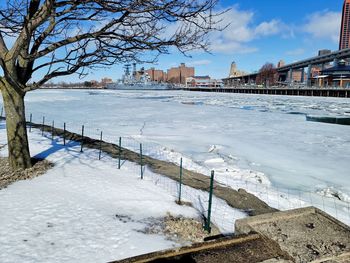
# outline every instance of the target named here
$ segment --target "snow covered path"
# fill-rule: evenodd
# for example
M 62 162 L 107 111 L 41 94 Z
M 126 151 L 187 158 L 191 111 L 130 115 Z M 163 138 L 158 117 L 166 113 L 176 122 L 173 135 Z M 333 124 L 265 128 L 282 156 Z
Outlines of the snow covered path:
M 30 137 L 32 155 L 46 156 L 56 166 L 44 175 L 29 181 L 19 181 L 0 191 L 0 262 L 105 262 L 181 245 L 166 239 L 166 236 L 145 234 L 141 232 L 153 218 L 164 217 L 168 211 L 175 215 L 183 215 L 189 217 L 199 217 L 198 212 L 193 208 L 175 205 L 174 197 L 160 187 L 155 186 L 152 181 L 140 180 L 133 171 L 140 168 L 126 162 L 121 170 L 117 170 L 117 162 L 105 155 L 100 162 L 96 157 L 98 153 L 94 150 L 86 150 L 83 154 L 79 152 L 81 146 L 72 144 L 68 149 L 56 144 L 51 144 L 51 140 L 43 137 L 37 132 L 31 132 Z M 5 130 L 1 127 L 0 132 L 0 144 L 6 144 Z M 0 156 L 5 156 L 7 152 L 6 146 L 0 152 Z

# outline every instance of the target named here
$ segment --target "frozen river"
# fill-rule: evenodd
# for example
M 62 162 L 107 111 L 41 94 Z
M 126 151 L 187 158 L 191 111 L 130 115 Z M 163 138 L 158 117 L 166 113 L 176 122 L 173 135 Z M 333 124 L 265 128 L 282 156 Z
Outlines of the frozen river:
M 350 116 L 350 100 L 333 98 L 276 96 L 214 93 L 202 93 L 179 91 L 107 91 L 42 90 L 29 93 L 26 97 L 27 114 L 32 113 L 35 122 L 40 122 L 44 114 L 47 121 L 54 120 L 57 125 L 67 122 L 67 130 L 79 131 L 80 124 L 85 124 L 87 131 L 97 136 L 101 129 L 108 138 L 116 142 L 119 136 L 131 136 L 141 141 L 157 143 L 168 160 L 178 161 L 180 155 L 194 162 L 189 166 L 196 169 L 215 169 L 222 181 L 231 179 L 254 180 L 263 185 L 280 189 L 295 189 L 326 194 L 333 193 L 345 201 L 350 201 L 350 126 L 306 121 L 306 115 L 319 116 Z

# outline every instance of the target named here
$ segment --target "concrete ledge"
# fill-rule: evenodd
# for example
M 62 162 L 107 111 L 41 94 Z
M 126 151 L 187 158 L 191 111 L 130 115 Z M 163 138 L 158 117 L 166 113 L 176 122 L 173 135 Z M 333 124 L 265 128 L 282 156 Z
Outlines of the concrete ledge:
M 341 222 L 324 212 L 314 207 L 308 207 L 282 212 L 276 212 L 238 220 L 235 224 L 236 233 L 240 234 L 257 233 L 275 241 L 280 245 L 281 249 L 287 252 L 292 256 L 295 262 L 324 262 L 328 259 L 332 262 L 350 262 L 350 227 Z
M 347 225 L 319 209 L 315 207 L 304 207 L 306 208 L 301 208 L 285 211 L 280 211 L 246 218 L 237 220 L 235 223 L 235 233 L 239 235 L 242 234 L 248 234 L 251 232 L 258 232 L 255 226 L 265 224 L 274 221 L 287 220 L 291 220 L 308 215 L 314 214 L 318 214 L 332 222 L 342 227 L 346 231 L 350 231 L 350 226 Z
M 143 255 L 114 262 L 122 263 L 131 262 L 135 263 L 156 262 L 181 262 L 186 263 L 190 262 L 205 263 L 213 263 L 234 262 L 241 263 L 252 262 L 292 262 L 290 255 L 280 249 L 277 243 L 271 240 L 263 238 L 261 235 L 255 234 L 227 238 L 195 244 L 191 246 L 157 252 Z M 275 261 L 268 261 L 270 260 L 277 260 Z

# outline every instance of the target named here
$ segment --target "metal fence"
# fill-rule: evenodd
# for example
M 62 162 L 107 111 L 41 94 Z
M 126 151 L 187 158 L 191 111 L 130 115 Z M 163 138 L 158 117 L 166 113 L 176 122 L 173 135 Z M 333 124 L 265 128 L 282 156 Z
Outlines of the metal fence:
M 163 176 L 151 172 L 147 167 L 143 165 L 142 156 L 149 156 L 158 159 L 172 162 L 184 168 L 191 169 L 185 160 L 191 160 L 191 158 L 179 153 L 174 152 L 156 143 L 129 136 L 120 136 L 117 134 L 106 134 L 99 128 L 71 122 L 58 121 L 42 116 L 34 116 L 28 113 L 28 132 L 33 131 L 30 122 L 38 124 L 56 127 L 68 132 L 79 134 L 83 137 L 87 137 L 105 142 L 112 143 L 123 148 L 133 151 L 139 154 L 140 158 L 139 165 L 133 170 L 127 171 L 145 180 L 150 180 L 158 186 L 166 190 L 174 196 L 174 200 L 178 200 L 181 195 L 181 201 L 190 202 L 203 216 L 206 222 L 211 218 L 213 223 L 219 227 L 222 232 L 234 232 L 234 221 L 245 216 L 245 212 L 232 208 L 223 200 L 215 197 L 215 189 L 214 196 L 210 198 L 210 186 L 208 183 L 208 191 L 203 191 L 187 186 Z M 245 178 L 235 178 L 228 175 L 224 177 L 215 177 L 216 183 L 232 188 L 236 190 L 241 188 L 263 200 L 270 206 L 280 210 L 285 210 L 304 207 L 312 205 L 328 213 L 346 224 L 350 224 L 350 200 L 341 200 L 341 196 L 336 193 L 324 193 L 305 191 L 298 189 L 279 188 L 249 180 Z M 47 129 L 45 132 L 41 131 L 42 135 L 64 145 L 70 146 L 70 142 L 66 139 L 64 135 L 59 137 Z M 197 165 L 201 168 L 199 172 L 210 177 L 211 175 L 211 170 L 203 165 Z M 124 160 L 122 154 L 117 158 L 118 166 L 123 169 Z M 96 154 L 96 158 L 102 159 L 107 155 L 100 149 Z M 179 169 L 179 181 L 187 176 L 186 171 Z M 204 226 L 208 231 L 210 226 L 206 223 Z M 84 151 L 84 145 L 81 145 L 81 151 Z M 173 155 L 170 159 L 169 152 Z

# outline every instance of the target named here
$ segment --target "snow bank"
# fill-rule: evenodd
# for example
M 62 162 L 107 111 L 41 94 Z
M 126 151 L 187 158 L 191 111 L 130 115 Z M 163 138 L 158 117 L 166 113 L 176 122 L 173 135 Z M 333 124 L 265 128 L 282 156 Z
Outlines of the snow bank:
M 146 168 L 144 181 L 137 176 L 141 167 L 129 162 L 123 163 L 122 169 L 118 170 L 116 160 L 104 155 L 101 161 L 97 159 L 98 151 L 88 149 L 80 154 L 80 145 L 74 142 L 69 142 L 66 148 L 58 139 L 51 141 L 51 136 L 42 137 L 40 132 L 34 130 L 29 134 L 31 154 L 37 157 L 46 158 L 56 165 L 43 176 L 27 181 L 19 181 L 0 191 L 0 210 L 5 212 L 0 214 L 0 262 L 105 262 L 183 245 L 158 234 L 145 234 L 143 230 L 157 218 L 164 217 L 167 213 L 200 219 L 201 214 L 206 211 L 208 193 L 185 186 L 183 188 L 183 200 L 192 202 L 195 208 L 176 205 L 177 182 L 153 173 Z M 213 204 L 215 211 L 212 215 L 214 220 L 222 231 L 233 232 L 234 219 L 245 217 L 245 214 L 231 208 L 223 201 L 214 197 Z M 1 128 L 0 133 L 0 144 L 6 144 L 5 130 Z M 7 156 L 6 146 L 0 152 L 0 156 Z

